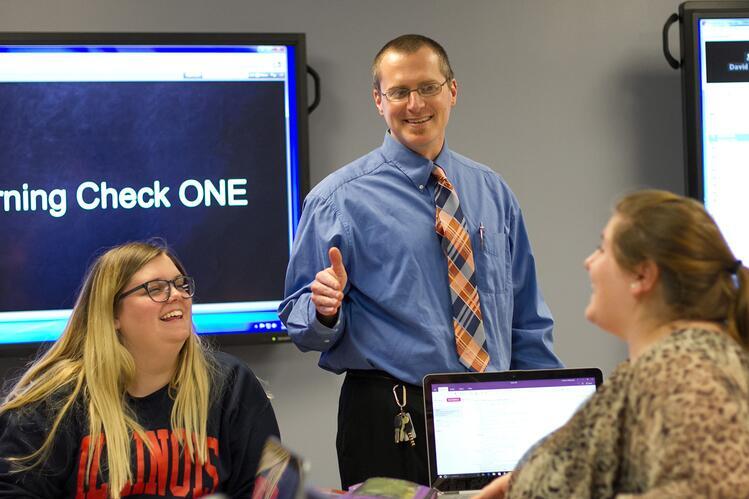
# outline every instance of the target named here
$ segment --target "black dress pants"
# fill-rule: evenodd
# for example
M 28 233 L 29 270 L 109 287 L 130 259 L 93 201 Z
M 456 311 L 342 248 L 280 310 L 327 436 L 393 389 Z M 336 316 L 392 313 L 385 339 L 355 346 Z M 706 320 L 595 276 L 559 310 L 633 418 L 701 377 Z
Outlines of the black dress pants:
M 344 490 L 371 477 L 379 476 L 404 479 L 428 486 L 428 464 L 422 387 L 406 384 L 381 371 L 369 371 L 349 370 L 341 389 L 338 416 L 338 430 L 336 443 L 341 481 Z M 395 444 L 394 439 L 394 420 L 400 409 L 393 398 L 393 388 L 395 384 L 406 386 L 407 400 L 404 410 L 411 415 L 416 433 L 415 447 L 407 442 Z M 397 388 L 398 397 L 402 403 L 402 387 Z

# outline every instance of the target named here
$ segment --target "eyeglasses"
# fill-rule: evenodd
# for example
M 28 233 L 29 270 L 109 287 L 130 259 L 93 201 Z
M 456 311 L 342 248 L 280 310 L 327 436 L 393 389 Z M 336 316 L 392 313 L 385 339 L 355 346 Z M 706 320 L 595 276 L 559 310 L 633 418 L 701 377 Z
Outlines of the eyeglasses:
M 180 275 L 171 280 L 158 279 L 149 281 L 124 292 L 119 294 L 117 301 L 121 300 L 131 294 L 141 289 L 145 289 L 149 297 L 155 302 L 167 302 L 171 295 L 172 285 L 182 298 L 191 298 L 195 292 L 195 281 L 191 276 Z
M 449 78 L 441 83 L 432 82 L 424 83 L 413 89 L 402 87 L 394 87 L 385 91 L 379 90 L 380 94 L 386 97 L 389 102 L 399 102 L 406 101 L 412 92 L 416 92 L 423 97 L 429 97 L 434 96 L 440 93 L 442 88 L 449 80 Z

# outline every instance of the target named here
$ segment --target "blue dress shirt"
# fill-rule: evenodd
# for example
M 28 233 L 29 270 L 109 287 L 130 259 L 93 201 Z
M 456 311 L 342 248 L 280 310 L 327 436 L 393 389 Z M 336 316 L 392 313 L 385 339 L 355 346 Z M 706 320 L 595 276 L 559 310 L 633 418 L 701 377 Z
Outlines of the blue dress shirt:
M 503 180 L 490 169 L 450 150 L 446 143 L 434 162 L 409 150 L 387 134 L 382 146 L 325 178 L 306 197 L 287 272 L 284 298 L 278 310 L 292 340 L 302 351 L 321 350 L 320 367 L 339 374 L 349 369 L 378 369 L 408 383 L 419 384 L 427 373 L 466 371 L 456 352 L 446 260 L 435 227 L 434 179 L 430 176 L 435 164 L 441 166 L 458 193 L 474 251 L 477 282 L 487 341 L 485 347 L 491 358 L 488 370 L 525 369 L 562 367 L 552 350 L 553 320 L 537 286 L 534 259 L 517 199 Z M 349 277 L 338 321 L 331 329 L 318 322 L 310 288 L 316 273 L 330 265 L 327 253 L 332 246 L 339 247 Z

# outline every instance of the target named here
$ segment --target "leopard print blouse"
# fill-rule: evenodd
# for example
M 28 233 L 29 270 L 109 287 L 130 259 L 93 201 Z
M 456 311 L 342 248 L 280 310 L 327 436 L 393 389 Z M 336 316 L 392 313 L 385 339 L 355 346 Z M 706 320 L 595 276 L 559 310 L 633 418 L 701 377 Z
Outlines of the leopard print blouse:
M 717 498 L 749 498 L 749 354 L 727 335 L 701 329 L 684 329 L 673 333 L 646 352 L 634 362 L 624 361 L 568 423 L 532 448 L 521 461 L 511 480 L 508 498 L 681 498 L 694 497 Z

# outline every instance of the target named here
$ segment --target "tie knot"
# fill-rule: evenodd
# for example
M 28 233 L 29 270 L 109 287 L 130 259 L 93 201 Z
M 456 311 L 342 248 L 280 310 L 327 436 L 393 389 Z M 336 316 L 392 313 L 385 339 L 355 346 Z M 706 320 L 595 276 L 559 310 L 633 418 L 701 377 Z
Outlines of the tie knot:
M 438 184 L 452 191 L 453 187 L 442 168 L 436 165 L 435 166 L 432 172 L 432 176 L 434 176 Z
M 433 168 L 432 174 L 438 181 L 445 180 L 447 179 L 446 175 L 443 169 L 435 164 L 434 170 Z

